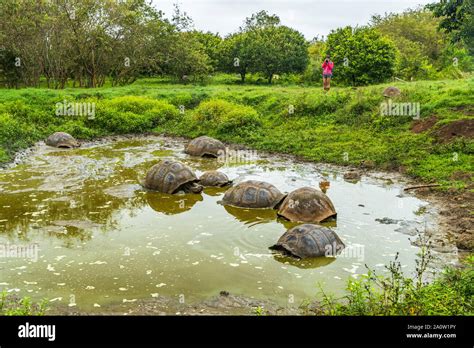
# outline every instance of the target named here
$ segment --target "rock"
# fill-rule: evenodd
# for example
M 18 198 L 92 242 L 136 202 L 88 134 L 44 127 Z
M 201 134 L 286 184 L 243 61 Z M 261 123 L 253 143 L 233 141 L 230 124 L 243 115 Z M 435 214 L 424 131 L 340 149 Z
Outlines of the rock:
M 358 171 L 354 170 L 351 170 L 347 172 L 343 175 L 344 180 L 351 181 L 359 181 L 361 177 L 361 175 Z
M 381 219 L 379 218 L 378 218 L 374 220 L 382 224 L 397 224 L 401 221 L 399 220 L 393 219 L 386 217 L 385 217 Z
M 361 163 L 361 167 L 369 169 L 371 169 L 375 168 L 376 165 L 374 161 L 370 160 L 363 160 Z

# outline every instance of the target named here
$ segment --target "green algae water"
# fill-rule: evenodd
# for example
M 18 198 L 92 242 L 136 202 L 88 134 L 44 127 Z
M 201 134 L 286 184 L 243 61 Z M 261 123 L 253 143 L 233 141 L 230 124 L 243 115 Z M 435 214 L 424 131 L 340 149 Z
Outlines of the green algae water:
M 338 168 L 308 163 L 302 163 L 287 157 L 256 153 L 243 161 L 194 158 L 183 153 L 184 140 L 153 136 L 140 138 L 97 141 L 73 150 L 56 149 L 38 143 L 20 163 L 0 171 L 0 243 L 3 251 L 0 258 L 0 289 L 35 299 L 47 298 L 50 306 L 64 306 L 91 313 L 104 313 L 118 303 L 124 312 L 143 300 L 164 296 L 189 303 L 202 301 L 223 291 L 263 300 L 270 300 L 284 306 L 299 306 L 304 300 L 314 298 L 320 287 L 329 292 L 341 294 L 348 278 L 356 278 L 366 273 L 365 264 L 381 272 L 397 253 L 406 273 L 414 271 L 416 255 L 419 250 L 408 238 L 425 227 L 428 216 L 416 214 L 429 204 L 410 195 L 402 195 L 402 185 L 382 178 L 364 177 L 357 183 L 345 182 Z M 297 260 L 276 254 L 269 249 L 287 229 L 297 225 L 278 218 L 273 210 L 249 210 L 219 205 L 226 188 L 206 188 L 202 194 L 169 195 L 146 191 L 139 185 L 148 169 L 162 159 L 179 160 L 192 168 L 198 175 L 207 170 L 220 170 L 236 182 L 253 179 L 270 182 L 286 193 L 303 186 L 317 187 L 320 181 L 327 180 L 331 183 L 327 193 L 338 211 L 337 220 L 325 224 L 335 230 L 348 248 L 337 258 L 324 257 L 308 260 Z M 375 220 L 390 218 L 389 224 Z

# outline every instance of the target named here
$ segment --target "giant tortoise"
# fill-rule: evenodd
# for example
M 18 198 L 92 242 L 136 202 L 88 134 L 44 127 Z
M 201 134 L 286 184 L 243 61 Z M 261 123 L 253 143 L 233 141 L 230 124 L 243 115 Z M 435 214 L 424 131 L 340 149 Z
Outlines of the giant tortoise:
M 225 151 L 225 147 L 223 143 L 216 139 L 206 136 L 201 136 L 190 141 L 187 145 L 185 149 L 185 153 L 193 156 L 206 157 L 218 157 L 224 155 Z
M 327 227 L 311 224 L 304 224 L 292 228 L 286 231 L 279 239 L 276 244 L 270 247 L 270 248 L 301 259 L 306 258 L 325 256 L 336 256 L 345 246 L 344 244 L 334 231 Z
M 276 208 L 285 197 L 285 195 L 278 190 L 274 185 L 265 182 L 253 180 L 242 182 L 227 190 L 221 202 L 224 205 L 228 205 L 245 208 Z
M 46 145 L 59 148 L 72 148 L 79 147 L 80 143 L 73 137 L 70 134 L 62 132 L 56 132 L 52 134 L 45 141 Z
M 337 215 L 336 211 L 331 201 L 327 195 L 322 192 L 311 187 L 303 187 L 295 190 L 288 194 L 281 204 L 278 211 L 278 215 L 283 217 L 291 221 L 300 222 L 315 222 L 317 223 Z
M 385 88 L 383 92 L 383 96 L 389 98 L 391 98 L 399 96 L 401 93 L 400 89 L 396 88 L 398 87 L 388 86 L 390 87 Z
M 170 194 L 176 193 L 180 191 L 187 193 L 191 192 L 194 193 L 200 193 L 203 189 L 201 185 L 198 184 L 199 181 L 194 172 L 188 167 L 180 162 L 168 160 L 165 160 L 155 165 L 149 170 L 143 183 L 144 187 L 148 189 Z
M 217 171 L 207 171 L 202 174 L 199 179 L 202 186 L 209 187 L 223 187 L 231 184 L 232 182 L 227 176 L 227 175 L 221 172 Z

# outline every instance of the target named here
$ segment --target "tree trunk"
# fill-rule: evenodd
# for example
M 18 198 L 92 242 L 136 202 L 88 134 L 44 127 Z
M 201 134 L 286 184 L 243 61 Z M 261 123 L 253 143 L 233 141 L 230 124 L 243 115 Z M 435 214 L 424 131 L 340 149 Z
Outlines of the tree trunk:
M 245 81 L 246 76 L 246 72 L 242 72 L 240 73 L 241 79 L 241 83 L 244 83 Z

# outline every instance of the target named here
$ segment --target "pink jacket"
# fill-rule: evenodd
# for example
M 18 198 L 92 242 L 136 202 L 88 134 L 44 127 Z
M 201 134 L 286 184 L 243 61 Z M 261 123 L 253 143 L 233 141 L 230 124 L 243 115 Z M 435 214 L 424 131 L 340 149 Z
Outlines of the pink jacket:
M 322 65 L 323 73 L 324 74 L 332 74 L 333 66 L 334 68 L 334 63 L 331 61 L 330 60 L 328 64 L 325 60 Z

